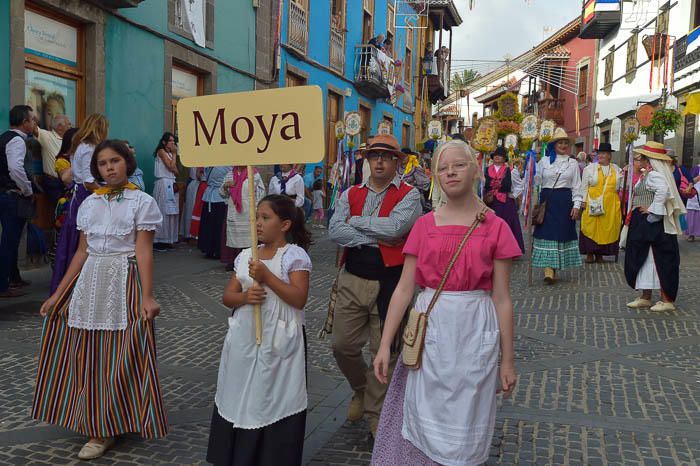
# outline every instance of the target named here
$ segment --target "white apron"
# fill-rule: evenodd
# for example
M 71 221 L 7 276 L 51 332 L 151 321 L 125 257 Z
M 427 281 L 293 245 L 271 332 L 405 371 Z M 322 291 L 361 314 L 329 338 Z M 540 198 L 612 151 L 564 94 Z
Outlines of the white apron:
M 225 338 L 219 369 L 215 401 L 219 414 L 237 428 L 255 430 L 307 409 L 307 396 L 305 374 L 305 359 L 303 337 L 303 311 L 291 307 L 276 296 L 271 289 L 265 287 L 267 297 L 262 306 L 262 317 L 263 329 L 261 346 L 256 344 L 255 333 L 254 306 L 245 305 L 235 310 L 233 316 L 228 319 L 229 329 Z M 248 265 L 252 250 L 247 249 L 241 252 L 240 265 L 237 277 L 245 291 L 254 283 L 248 274 Z M 282 278 L 282 257 L 289 245 L 279 249 L 271 260 L 263 261 L 270 271 L 278 277 Z
M 435 462 L 446 465 L 478 465 L 487 461 L 495 424 L 499 345 L 499 327 L 494 305 L 489 292 L 479 290 L 454 292 L 443 291 L 429 317 L 421 368 L 409 371 L 404 399 L 402 436 Z M 417 298 L 416 309 L 422 312 L 426 310 L 434 292 L 426 288 Z
M 116 253 L 102 254 L 89 251 L 88 257 L 81 271 L 69 303 L 69 314 L 68 327 L 90 330 L 124 330 L 127 326 L 127 294 L 128 264 L 129 256 L 134 253 Z

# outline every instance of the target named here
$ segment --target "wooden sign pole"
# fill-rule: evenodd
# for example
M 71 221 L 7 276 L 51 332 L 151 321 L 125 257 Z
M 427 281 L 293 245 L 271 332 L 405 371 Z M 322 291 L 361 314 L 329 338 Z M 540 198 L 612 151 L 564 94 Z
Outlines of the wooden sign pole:
M 251 257 L 253 261 L 258 261 L 258 246 L 257 229 L 255 187 L 254 171 L 253 166 L 249 165 L 247 167 L 248 192 L 250 236 L 251 240 Z M 261 304 L 255 304 L 254 307 L 255 319 L 256 341 L 257 345 L 260 345 L 262 341 L 262 325 Z M 254 281 L 254 285 L 258 285 L 257 281 Z

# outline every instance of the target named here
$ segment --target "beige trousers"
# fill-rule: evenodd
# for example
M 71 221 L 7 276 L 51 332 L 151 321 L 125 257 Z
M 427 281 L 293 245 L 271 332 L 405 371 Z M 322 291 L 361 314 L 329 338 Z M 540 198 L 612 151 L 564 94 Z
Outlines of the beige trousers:
M 361 351 L 369 339 L 371 357 L 373 362 L 380 345 L 381 337 L 380 321 L 376 300 L 379 290 L 379 282 L 361 278 L 343 270 L 338 279 L 338 291 L 333 323 L 332 342 L 333 353 L 340 369 L 355 392 L 364 393 L 364 411 L 370 423 L 378 421 L 386 392 L 387 386 L 380 383 L 375 377 L 372 364 L 368 366 Z M 390 381 L 398 355 L 394 354 L 391 358 L 389 372 Z

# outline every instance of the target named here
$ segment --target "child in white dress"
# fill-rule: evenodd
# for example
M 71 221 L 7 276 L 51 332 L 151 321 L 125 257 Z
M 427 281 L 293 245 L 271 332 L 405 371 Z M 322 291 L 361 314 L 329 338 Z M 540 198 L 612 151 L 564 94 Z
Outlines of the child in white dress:
M 222 352 L 206 461 L 217 465 L 301 465 L 307 405 L 306 377 L 306 357 L 304 329 L 304 309 L 308 296 L 311 261 L 305 250 L 310 245 L 310 234 L 306 231 L 303 211 L 296 207 L 292 199 L 283 195 L 269 195 L 261 200 L 257 212 L 258 249 L 259 261 L 251 261 L 251 249 L 243 250 L 235 260 L 235 272 L 224 292 L 223 303 L 234 308 Z M 256 345 L 255 304 L 262 306 L 262 343 Z

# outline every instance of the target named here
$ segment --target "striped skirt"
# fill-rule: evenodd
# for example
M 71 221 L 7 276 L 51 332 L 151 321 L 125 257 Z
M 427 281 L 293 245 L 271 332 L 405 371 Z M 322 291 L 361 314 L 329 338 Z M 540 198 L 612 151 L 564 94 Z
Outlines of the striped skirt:
M 143 320 L 141 313 L 141 287 L 136 263 L 132 259 L 129 263 L 127 287 L 128 326 L 122 331 L 88 330 L 68 327 L 68 311 L 71 298 L 78 276 L 71 283 L 43 323 L 37 378 L 32 411 L 32 418 L 73 430 L 88 437 L 105 438 L 133 432 L 145 438 L 158 438 L 167 435 L 167 423 L 157 370 L 154 323 Z

